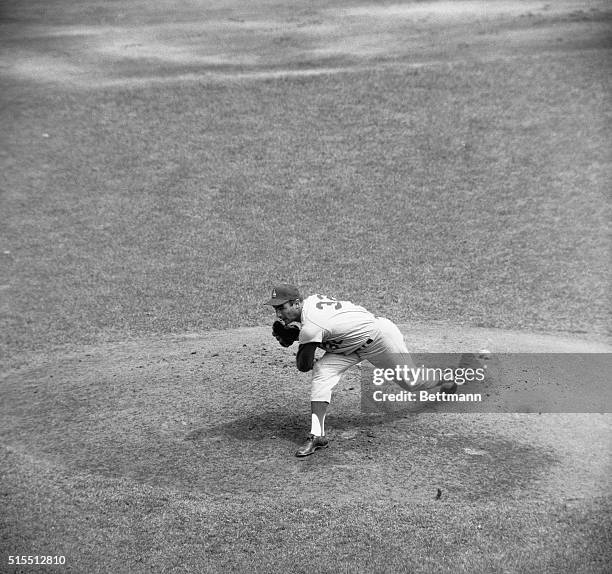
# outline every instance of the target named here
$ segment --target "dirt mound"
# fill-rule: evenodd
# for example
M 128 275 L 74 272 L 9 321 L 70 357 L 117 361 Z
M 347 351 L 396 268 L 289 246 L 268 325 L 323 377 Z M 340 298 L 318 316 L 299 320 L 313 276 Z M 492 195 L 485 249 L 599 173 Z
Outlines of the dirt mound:
M 18 450 L 23 446 L 40 459 L 105 475 L 124 476 L 157 484 L 170 484 L 215 491 L 223 478 L 225 488 L 241 490 L 247 480 L 241 461 L 253 459 L 249 473 L 266 474 L 271 465 L 281 465 L 298 480 L 310 466 L 298 466 L 290 456 L 304 435 L 308 422 L 309 375 L 297 372 L 293 364 L 294 349 L 283 349 L 271 338 L 269 326 L 196 334 L 186 334 L 60 351 L 51 356 L 31 356 L 3 376 L 2 389 L 3 433 L 5 442 Z M 452 451 L 450 472 L 457 456 L 473 462 L 479 460 L 493 470 L 505 465 L 505 475 L 520 486 L 543 464 L 552 464 L 552 443 L 559 443 L 559 433 L 602 433 L 608 419 L 577 415 L 580 420 L 554 415 L 521 421 L 522 432 L 516 435 L 516 415 L 452 414 L 436 408 L 417 417 L 410 413 L 379 415 L 360 412 L 359 371 L 352 368 L 336 388 L 328 425 L 337 447 L 320 459 L 342 487 L 344 474 L 354 473 L 356 468 L 389 486 L 398 478 L 379 457 L 392 464 L 399 449 L 411 449 L 411 458 L 397 466 L 397 473 L 408 471 L 405 463 L 436 475 L 442 451 Z M 416 351 L 472 352 L 485 346 L 493 352 L 610 352 L 606 343 L 550 334 L 535 334 L 441 325 L 401 325 L 409 346 Z M 504 492 L 507 486 L 488 474 L 486 492 L 493 488 Z M 274 488 L 282 488 L 282 473 L 278 475 Z M 256 488 L 270 487 L 269 479 L 262 480 Z M 445 435 L 440 435 L 440 417 L 444 417 Z M 549 424 L 556 431 L 538 434 Z M 435 445 L 439 454 L 430 456 Z M 470 482 L 481 479 L 470 474 Z

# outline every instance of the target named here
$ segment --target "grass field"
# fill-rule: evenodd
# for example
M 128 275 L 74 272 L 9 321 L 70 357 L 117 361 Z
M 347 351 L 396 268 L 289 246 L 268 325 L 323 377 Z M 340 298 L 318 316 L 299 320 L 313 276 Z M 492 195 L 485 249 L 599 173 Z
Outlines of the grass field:
M 610 39 L 612 11 L 604 1 L 396 2 L 318 1 L 298 6 L 286 1 L 230 2 L 69 2 L 0 2 L 1 196 L 0 257 L 2 497 L 0 572 L 47 571 L 33 566 L 8 567 L 8 555 L 66 555 L 68 572 L 605 572 L 610 562 L 610 415 L 462 415 L 439 412 L 393 418 L 360 414 L 354 372 L 339 386 L 329 417 L 332 449 L 300 462 L 291 456 L 308 423 L 308 377 L 294 370 L 291 352 L 277 347 L 269 335 L 271 313 L 261 303 L 279 279 L 352 300 L 399 322 L 413 346 L 435 346 L 436 338 L 460 349 L 486 335 L 499 342 L 505 332 L 545 337 L 539 348 L 554 352 L 557 340 L 602 345 L 610 343 Z

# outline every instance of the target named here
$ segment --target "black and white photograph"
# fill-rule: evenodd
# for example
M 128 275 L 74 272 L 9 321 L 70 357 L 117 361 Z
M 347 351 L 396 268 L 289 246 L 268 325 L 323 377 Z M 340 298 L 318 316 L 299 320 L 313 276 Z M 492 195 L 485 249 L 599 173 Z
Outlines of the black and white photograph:
M 609 574 L 612 563 L 612 58 L 612 2 L 600 0 L 0 0 L 0 574 L 98 574 Z

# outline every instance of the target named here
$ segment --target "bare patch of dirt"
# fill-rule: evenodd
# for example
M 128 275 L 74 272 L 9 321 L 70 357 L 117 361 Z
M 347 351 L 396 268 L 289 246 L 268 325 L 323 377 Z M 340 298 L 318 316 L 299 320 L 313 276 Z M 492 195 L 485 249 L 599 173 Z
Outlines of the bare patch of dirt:
M 156 12 L 147 11 L 148 19 L 138 22 L 134 12 L 127 18 L 118 13 L 114 22 L 83 26 L 5 23 L 0 61 L 0 72 L 4 75 L 46 82 L 63 82 L 84 87 L 148 81 L 184 81 L 264 78 L 279 75 L 302 75 L 316 73 L 330 73 L 386 63 L 429 64 L 442 60 L 515 57 L 517 52 L 567 49 L 601 46 L 609 32 L 609 6 L 604 2 L 590 3 L 587 10 L 582 2 L 568 0 L 554 3 L 534 0 L 492 2 L 460 1 L 410 2 L 381 5 L 375 3 L 316 8 L 289 13 L 264 4 L 250 11 L 237 5 L 191 5 L 191 20 L 180 19 L 172 13 L 163 14 L 163 6 Z
M 341 10 L 344 15 L 391 20 L 401 18 L 423 20 L 423 19 L 444 22 L 454 21 L 460 19 L 471 21 L 484 18 L 489 19 L 497 18 L 501 16 L 517 16 L 529 13 L 533 14 L 542 12 L 559 14 L 581 8 L 585 4 L 579 1 L 559 2 L 535 1 L 531 0 L 519 2 L 499 0 L 494 2 L 483 0 L 476 1 L 470 0 L 449 1 L 439 0 L 441 1 L 399 3 L 380 5 L 374 4 L 351 7 Z

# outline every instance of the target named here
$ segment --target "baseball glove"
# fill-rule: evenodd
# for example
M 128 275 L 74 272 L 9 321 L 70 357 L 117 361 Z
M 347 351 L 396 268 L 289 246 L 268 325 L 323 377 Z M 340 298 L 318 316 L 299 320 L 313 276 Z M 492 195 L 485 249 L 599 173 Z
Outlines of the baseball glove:
M 300 329 L 299 325 L 295 323 L 290 323 L 289 325 L 285 325 L 282 321 L 278 320 L 273 323 L 272 330 L 273 335 L 283 347 L 289 347 L 296 341 L 299 339 Z

